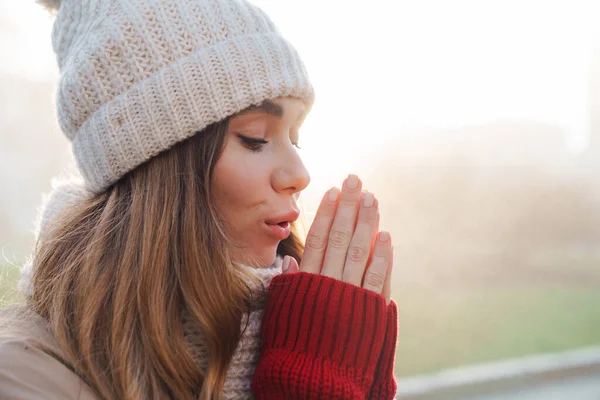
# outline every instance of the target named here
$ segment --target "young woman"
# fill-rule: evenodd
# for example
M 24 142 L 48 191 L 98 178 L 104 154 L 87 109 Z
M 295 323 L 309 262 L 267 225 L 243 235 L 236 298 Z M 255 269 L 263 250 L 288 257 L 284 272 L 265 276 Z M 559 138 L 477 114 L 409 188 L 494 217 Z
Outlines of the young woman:
M 393 368 L 397 326 L 396 305 L 390 300 L 391 238 L 387 232 L 378 232 L 379 216 L 377 199 L 370 193 L 363 193 L 360 179 L 350 174 L 340 190 L 333 188 L 325 194 L 304 244 L 297 196 L 309 183 L 310 177 L 296 151 L 300 128 L 314 100 L 313 90 L 300 57 L 261 10 L 242 0 L 45 0 L 46 5 L 57 13 L 52 38 L 61 74 L 56 100 L 59 123 L 71 143 L 83 180 L 56 186 L 46 207 L 30 270 L 25 273 L 26 304 L 2 312 L 3 325 L 0 331 L 0 398 L 73 399 L 211 399 L 215 398 L 302 399 L 313 398 L 392 399 L 396 391 Z

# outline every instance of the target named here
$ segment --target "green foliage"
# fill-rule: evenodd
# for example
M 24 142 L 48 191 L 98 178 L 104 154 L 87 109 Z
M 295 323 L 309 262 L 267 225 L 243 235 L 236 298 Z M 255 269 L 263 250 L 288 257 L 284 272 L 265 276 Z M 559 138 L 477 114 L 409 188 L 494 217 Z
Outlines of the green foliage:
M 407 288 L 401 292 L 399 287 L 394 296 L 399 308 L 400 331 L 396 359 L 396 374 L 402 376 L 419 374 L 474 363 L 489 362 L 505 358 L 519 357 L 539 353 L 556 352 L 585 346 L 600 345 L 600 291 L 598 287 L 523 287 L 497 288 L 458 289 Z

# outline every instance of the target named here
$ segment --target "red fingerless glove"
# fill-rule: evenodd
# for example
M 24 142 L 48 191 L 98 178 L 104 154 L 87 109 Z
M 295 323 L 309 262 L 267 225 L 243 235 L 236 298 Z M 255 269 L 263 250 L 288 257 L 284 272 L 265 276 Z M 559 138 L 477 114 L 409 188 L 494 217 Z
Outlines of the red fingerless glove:
M 398 329 L 398 320 L 396 303 L 392 300 L 387 307 L 387 325 L 385 339 L 378 362 L 373 383 L 367 399 L 393 399 L 397 391 L 397 383 L 395 379 L 394 372 L 395 357 Z
M 259 362 L 253 376 L 252 391 L 257 399 L 311 399 L 316 398 L 339 399 L 365 399 L 371 390 L 376 370 L 384 374 L 388 371 L 389 361 L 378 363 L 385 344 L 395 347 L 395 337 L 389 339 L 386 333 L 388 313 L 384 298 L 371 291 L 321 275 L 300 272 L 275 277 L 270 284 L 261 331 L 262 348 Z M 377 393 L 382 392 L 381 388 L 388 391 L 389 377 L 382 375 L 377 384 Z

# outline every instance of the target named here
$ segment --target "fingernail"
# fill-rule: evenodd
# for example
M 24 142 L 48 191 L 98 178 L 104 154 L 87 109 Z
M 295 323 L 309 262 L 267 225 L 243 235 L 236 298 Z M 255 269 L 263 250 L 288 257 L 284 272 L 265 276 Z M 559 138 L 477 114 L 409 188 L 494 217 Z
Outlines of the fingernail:
M 290 256 L 285 256 L 283 260 L 282 267 L 282 272 L 286 272 L 288 270 L 290 262 Z
M 338 189 L 334 187 L 335 188 L 330 189 L 329 192 L 328 196 L 328 200 L 334 202 L 332 201 L 336 201 L 338 197 Z
M 373 206 L 374 202 L 374 195 L 371 193 L 365 193 L 363 197 L 363 205 L 368 208 Z
M 381 231 L 379 236 L 379 240 L 381 243 L 385 243 L 389 240 L 390 236 L 388 232 L 386 231 Z
M 356 175 L 352 175 L 352 174 L 348 176 L 347 180 L 346 185 L 348 189 L 356 189 L 358 186 L 358 178 Z

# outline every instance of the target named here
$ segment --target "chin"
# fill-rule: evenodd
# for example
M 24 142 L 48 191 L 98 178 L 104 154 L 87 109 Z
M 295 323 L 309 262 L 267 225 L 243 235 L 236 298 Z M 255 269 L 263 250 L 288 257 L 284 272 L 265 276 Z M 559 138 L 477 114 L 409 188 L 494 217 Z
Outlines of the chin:
M 244 249 L 237 252 L 237 256 L 234 256 L 234 261 L 240 262 L 246 265 L 252 265 L 259 268 L 269 267 L 275 262 L 277 255 L 277 245 L 274 246 L 262 247 L 258 249 L 253 249 L 251 252 L 249 248 Z
M 277 246 L 265 248 L 258 252 L 254 254 L 254 256 L 258 262 L 260 267 L 269 267 L 275 262 L 277 254 Z

